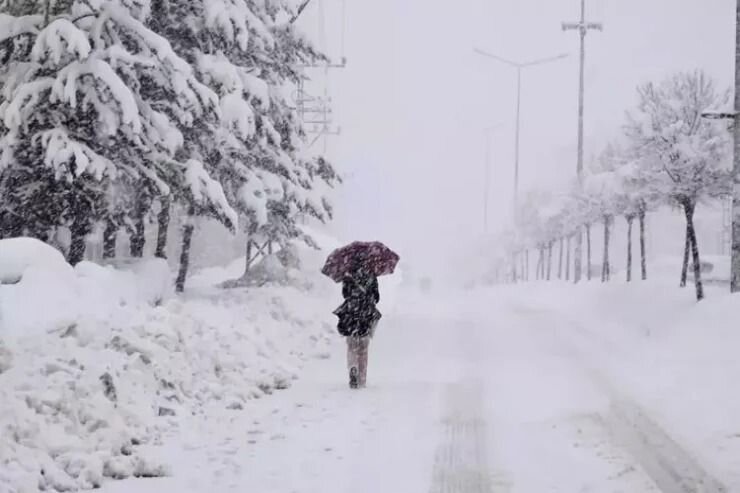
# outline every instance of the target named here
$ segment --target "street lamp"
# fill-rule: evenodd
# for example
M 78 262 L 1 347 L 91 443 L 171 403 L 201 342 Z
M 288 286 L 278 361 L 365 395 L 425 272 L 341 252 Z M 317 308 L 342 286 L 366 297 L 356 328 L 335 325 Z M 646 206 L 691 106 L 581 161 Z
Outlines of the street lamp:
M 568 54 L 561 54 L 556 56 L 534 60 L 526 62 L 520 62 L 512 61 L 483 50 L 476 48 L 473 50 L 479 55 L 496 60 L 509 66 L 516 68 L 517 72 L 517 98 L 516 119 L 515 152 L 514 181 L 514 200 L 515 208 L 518 203 L 519 179 L 520 132 L 521 87 L 521 75 L 522 69 L 563 59 L 569 56 Z

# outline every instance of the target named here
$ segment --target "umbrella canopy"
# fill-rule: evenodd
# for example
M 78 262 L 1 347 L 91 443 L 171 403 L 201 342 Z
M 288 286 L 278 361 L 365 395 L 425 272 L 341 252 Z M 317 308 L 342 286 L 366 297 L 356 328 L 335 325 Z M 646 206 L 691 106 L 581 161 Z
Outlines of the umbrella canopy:
M 336 282 L 341 282 L 343 278 L 359 265 L 367 269 L 376 276 L 388 275 L 393 273 L 397 264 L 400 259 L 399 255 L 380 242 L 355 242 L 335 250 L 331 253 L 322 269 L 322 273 Z

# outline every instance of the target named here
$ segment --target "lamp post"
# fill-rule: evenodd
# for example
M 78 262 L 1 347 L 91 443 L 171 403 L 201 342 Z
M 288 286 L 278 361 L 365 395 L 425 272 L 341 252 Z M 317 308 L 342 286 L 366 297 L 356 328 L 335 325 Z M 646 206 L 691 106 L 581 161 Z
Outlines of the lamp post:
M 568 54 L 561 54 L 556 56 L 524 62 L 519 62 L 510 60 L 480 49 L 475 48 L 475 52 L 480 55 L 500 62 L 516 69 L 517 75 L 517 93 L 516 116 L 515 145 L 514 180 L 514 205 L 516 209 L 518 202 L 519 182 L 520 166 L 519 168 L 520 146 L 521 107 L 521 89 L 522 71 L 523 69 L 556 61 L 568 57 Z

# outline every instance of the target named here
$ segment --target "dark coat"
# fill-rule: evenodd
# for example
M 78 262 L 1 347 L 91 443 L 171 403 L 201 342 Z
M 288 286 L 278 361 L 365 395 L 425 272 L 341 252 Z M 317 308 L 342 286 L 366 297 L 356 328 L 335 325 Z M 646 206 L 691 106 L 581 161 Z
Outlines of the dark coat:
M 376 306 L 380 299 L 377 277 L 364 271 L 356 271 L 353 275 L 347 276 L 343 279 L 342 293 L 345 301 L 333 313 L 339 317 L 338 330 L 341 335 L 346 336 L 364 337 L 370 335 L 375 326 L 382 316 Z

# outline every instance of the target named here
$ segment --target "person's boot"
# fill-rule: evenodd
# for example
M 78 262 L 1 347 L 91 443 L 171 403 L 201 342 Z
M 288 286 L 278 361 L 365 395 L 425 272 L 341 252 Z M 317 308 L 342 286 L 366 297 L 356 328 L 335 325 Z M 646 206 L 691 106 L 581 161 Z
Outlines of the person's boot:
M 352 367 L 350 370 L 349 386 L 353 389 L 357 389 L 359 385 L 359 372 L 357 367 Z

